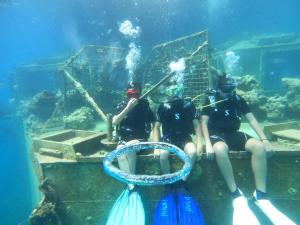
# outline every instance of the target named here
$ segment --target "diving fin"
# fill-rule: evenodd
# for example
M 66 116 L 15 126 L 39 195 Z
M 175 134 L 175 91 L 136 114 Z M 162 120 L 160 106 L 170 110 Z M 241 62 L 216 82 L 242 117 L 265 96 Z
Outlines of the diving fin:
M 193 197 L 188 192 L 184 187 L 181 187 L 176 190 L 177 202 L 178 217 L 179 223 L 177 224 L 184 225 L 204 225 L 205 223 L 204 217 L 198 205 Z
M 123 216 L 125 212 L 125 210 L 128 204 L 129 200 L 129 194 L 130 194 L 128 189 L 125 189 L 118 198 L 110 211 L 107 223 L 105 224 L 108 225 L 121 225 L 123 220 Z
M 130 191 L 128 205 L 125 210 L 124 217 L 124 221 L 122 225 L 144 225 L 145 223 L 145 213 L 143 205 L 140 194 L 136 191 L 132 191 L 134 190 Z
M 233 225 L 260 225 L 260 224 L 254 213 L 251 210 L 248 205 L 248 202 L 246 198 L 242 195 L 238 197 L 236 197 L 233 201 L 233 209 L 234 207 L 233 214 Z
M 142 202 L 139 193 L 135 191 L 131 191 L 126 188 L 121 194 L 116 201 L 114 205 L 109 214 L 109 217 L 107 222 L 106 225 L 144 225 L 145 223 L 145 214 Z
M 167 185 L 164 195 L 158 203 L 155 209 L 155 211 L 153 221 L 153 225 L 177 225 L 177 220 L 176 207 L 175 198 L 173 190 L 169 187 Z
M 296 225 L 296 223 L 294 222 L 285 215 L 274 206 L 270 201 L 265 199 L 257 200 L 256 197 L 256 192 L 254 192 L 254 202 L 260 209 L 271 221 L 274 225 Z

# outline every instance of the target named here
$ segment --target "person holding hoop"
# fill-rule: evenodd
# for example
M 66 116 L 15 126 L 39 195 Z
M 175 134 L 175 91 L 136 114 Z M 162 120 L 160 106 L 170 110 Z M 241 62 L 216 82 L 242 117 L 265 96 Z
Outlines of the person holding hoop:
M 127 97 L 127 101 L 121 102 L 117 107 L 117 114 L 114 116 L 112 121 L 113 125 L 117 126 L 117 134 L 119 137 L 118 144 L 117 148 L 127 145 L 136 143 L 140 141 L 147 141 L 150 135 L 151 130 L 151 126 L 155 120 L 155 115 L 150 108 L 149 103 L 146 99 L 139 99 L 141 92 L 141 87 L 140 83 L 136 82 L 129 82 L 126 93 Z M 136 167 L 136 153 L 130 153 L 118 157 L 118 162 L 120 169 L 128 173 L 134 174 Z M 135 185 L 129 184 L 129 189 L 133 189 Z

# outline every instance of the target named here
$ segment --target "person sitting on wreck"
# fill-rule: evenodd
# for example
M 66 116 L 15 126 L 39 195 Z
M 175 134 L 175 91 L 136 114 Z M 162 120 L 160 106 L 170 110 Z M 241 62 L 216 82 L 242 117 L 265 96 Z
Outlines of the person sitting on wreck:
M 202 154 L 202 139 L 201 128 L 199 123 L 200 115 L 193 102 L 188 98 L 183 98 L 183 89 L 179 88 L 174 83 L 174 87 L 171 92 L 172 93 L 165 102 L 161 103 L 158 108 L 157 115 L 157 120 L 154 125 L 153 133 L 153 137 L 154 141 L 160 141 L 172 144 L 185 151 L 185 152 L 190 158 L 192 162 L 192 165 L 194 165 L 197 159 L 200 159 Z M 156 149 L 154 152 L 154 157 L 160 160 L 161 169 L 163 174 L 167 174 L 170 173 L 170 165 L 168 157 L 170 153 L 168 151 Z M 176 185 L 186 187 L 186 183 L 187 177 L 185 177 L 176 183 Z M 196 138 L 196 145 L 192 139 L 192 134 L 194 134 Z M 162 126 L 162 136 L 160 131 Z
M 140 141 L 147 141 L 150 135 L 151 131 L 151 127 L 155 121 L 155 115 L 149 106 L 149 102 L 145 99 L 139 99 L 141 92 L 141 87 L 140 83 L 136 82 L 130 82 L 126 92 L 127 100 L 120 103 L 117 107 L 117 114 L 113 118 L 112 122 L 117 128 L 116 130 L 119 137 L 118 144 L 117 148 L 127 145 L 136 143 Z M 135 174 L 136 160 L 136 153 L 132 153 L 118 157 L 118 161 L 120 169 L 128 173 Z M 129 189 L 133 189 L 135 185 L 129 185 Z
M 267 185 L 266 187 L 267 169 L 267 152 L 272 150 L 271 145 L 265 134 L 263 132 L 245 100 L 235 92 L 236 85 L 236 80 L 230 75 L 223 74 L 218 76 L 217 86 L 217 90 L 209 92 L 206 99 L 205 105 L 202 109 L 202 129 L 206 144 L 206 154 L 209 159 L 213 159 L 215 154 L 217 164 L 226 183 L 231 193 L 234 204 L 235 199 L 242 199 L 238 197 L 241 197 L 245 200 L 235 181 L 232 165 L 228 155 L 229 149 L 235 151 L 241 151 L 245 150 L 251 153 L 251 163 L 254 176 L 256 189 L 254 193 L 254 196 L 256 200 L 266 199 Z M 243 132 L 239 131 L 242 117 L 244 115 L 248 122 L 260 139 L 258 140 Z

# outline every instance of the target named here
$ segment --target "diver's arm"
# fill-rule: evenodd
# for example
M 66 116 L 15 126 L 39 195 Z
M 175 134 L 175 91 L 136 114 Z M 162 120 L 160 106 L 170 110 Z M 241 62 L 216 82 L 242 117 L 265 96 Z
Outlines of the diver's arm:
M 153 132 L 153 141 L 158 142 L 160 141 L 161 135 L 160 131 L 161 123 L 157 121 L 154 123 Z M 158 149 L 154 149 L 154 157 L 159 157 L 160 153 L 160 150 Z
M 119 124 L 130 111 L 133 108 L 138 104 L 138 99 L 134 98 L 133 98 L 129 100 L 126 107 L 117 115 L 114 116 L 112 120 L 112 124 L 116 126 L 117 125 Z
M 256 133 L 260 139 L 264 144 L 266 148 L 267 151 L 272 151 L 272 147 L 270 143 L 260 126 L 253 114 L 254 113 L 250 113 L 252 112 L 245 114 L 245 116 L 247 119 L 250 125 Z
M 246 114 L 245 115 L 245 116 L 247 119 L 250 125 L 256 133 L 260 139 L 261 140 L 267 140 L 267 138 L 262 129 L 261 129 L 259 124 L 253 114 L 254 113 L 248 113 Z
M 156 121 L 154 124 L 153 131 L 153 139 L 155 142 L 159 142 L 160 140 L 161 135 L 160 132 L 161 123 Z
M 208 124 L 209 116 L 203 115 L 201 118 L 202 130 L 205 141 L 206 147 L 206 154 L 208 159 L 213 159 L 214 155 L 214 153 L 212 145 L 210 140 L 208 128 Z
M 200 124 L 198 119 L 194 119 L 193 121 L 194 131 L 195 129 L 196 141 L 196 151 L 198 159 L 200 159 L 202 155 L 202 134 Z

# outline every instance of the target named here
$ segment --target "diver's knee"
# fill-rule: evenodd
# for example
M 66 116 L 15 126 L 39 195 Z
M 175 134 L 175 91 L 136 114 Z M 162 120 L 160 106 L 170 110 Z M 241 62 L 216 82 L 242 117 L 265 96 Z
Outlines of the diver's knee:
M 228 150 L 229 152 L 228 145 L 227 147 L 226 143 L 222 142 L 217 142 L 217 143 L 213 145 L 213 149 L 217 157 L 218 156 L 223 156 L 223 157 L 228 155 Z
M 160 160 L 168 160 L 169 154 L 169 152 L 164 150 L 161 150 L 160 153 Z
M 258 156 L 267 154 L 266 153 L 265 148 L 263 143 L 260 141 L 254 139 L 250 139 L 246 144 L 245 148 L 252 153 L 252 154 Z
M 195 156 L 196 154 L 196 147 L 194 143 L 190 142 L 186 144 L 184 149 L 187 154 L 191 157 L 191 156 Z
M 128 145 L 135 144 L 140 142 L 140 141 L 135 139 L 130 141 L 129 141 L 125 144 Z

